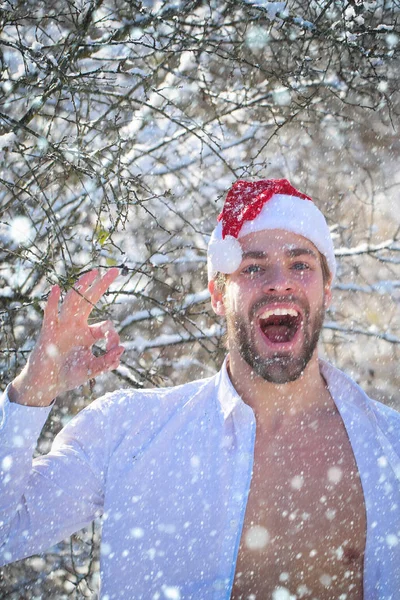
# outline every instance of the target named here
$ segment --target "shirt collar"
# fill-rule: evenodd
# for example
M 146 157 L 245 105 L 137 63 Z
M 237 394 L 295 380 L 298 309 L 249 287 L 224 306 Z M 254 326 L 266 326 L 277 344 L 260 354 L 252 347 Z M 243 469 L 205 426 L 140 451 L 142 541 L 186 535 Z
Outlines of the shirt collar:
M 365 393 L 346 375 L 325 360 L 319 359 L 320 367 L 321 372 L 325 379 L 332 397 L 340 412 L 342 413 L 344 404 L 346 404 L 346 397 L 351 396 L 353 407 L 357 398 L 356 405 L 361 403 L 365 411 Z M 233 410 L 237 405 L 247 406 L 237 392 L 232 383 L 228 372 L 229 358 L 227 354 L 220 370 L 216 375 L 215 384 L 217 392 L 217 397 L 224 419 L 227 419 Z
M 217 375 L 215 383 L 217 391 L 217 398 L 223 414 L 224 420 L 228 417 L 238 403 L 244 404 L 243 400 L 236 391 L 232 383 L 228 372 L 229 354 L 225 359 L 221 368 L 221 369 Z

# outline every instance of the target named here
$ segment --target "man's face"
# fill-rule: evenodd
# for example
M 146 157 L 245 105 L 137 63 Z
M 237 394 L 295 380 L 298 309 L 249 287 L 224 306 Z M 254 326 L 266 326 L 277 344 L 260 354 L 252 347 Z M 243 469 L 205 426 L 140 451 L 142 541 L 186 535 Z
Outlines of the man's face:
M 254 232 L 240 239 L 243 252 L 243 260 L 238 270 L 227 278 L 225 292 L 220 297 L 227 323 L 228 346 L 231 355 L 249 365 L 256 374 L 267 381 L 278 384 L 286 383 L 298 379 L 314 354 L 323 322 L 325 309 L 330 299 L 329 283 L 324 285 L 320 257 L 318 251 L 310 241 L 301 236 L 281 230 Z

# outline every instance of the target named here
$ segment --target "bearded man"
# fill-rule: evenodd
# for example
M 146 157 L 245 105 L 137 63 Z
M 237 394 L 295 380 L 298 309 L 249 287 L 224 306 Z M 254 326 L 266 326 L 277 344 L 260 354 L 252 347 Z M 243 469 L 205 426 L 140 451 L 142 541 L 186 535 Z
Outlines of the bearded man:
M 174 388 L 139 391 L 121 390 L 105 396 L 80 413 L 59 433 L 49 454 L 32 461 L 31 454 L 54 397 L 96 375 L 116 367 L 123 349 L 112 323 L 86 324 L 92 307 L 118 275 L 116 268 L 100 278 L 95 270 L 81 277 L 59 308 L 60 290 L 56 285 L 49 295 L 40 337 L 24 370 L 9 386 L 2 400 L 1 562 L 6 563 L 43 550 L 103 514 L 101 574 L 103 599 L 287 600 L 305 598 L 324 600 L 394 600 L 400 597 L 400 414 L 370 399 L 350 378 L 319 358 L 317 345 L 336 270 L 334 250 L 327 222 L 312 200 L 285 180 L 262 180 L 254 182 L 237 181 L 230 190 L 208 248 L 209 290 L 214 311 L 226 319 L 228 355 L 218 375 Z M 97 358 L 90 352 L 94 341 L 107 337 L 107 354 Z

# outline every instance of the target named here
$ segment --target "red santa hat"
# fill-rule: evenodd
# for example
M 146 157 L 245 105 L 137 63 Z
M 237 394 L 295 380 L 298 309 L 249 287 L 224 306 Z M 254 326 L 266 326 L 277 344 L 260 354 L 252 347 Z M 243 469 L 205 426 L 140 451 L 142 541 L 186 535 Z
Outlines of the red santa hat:
M 336 263 L 333 244 L 329 229 L 325 219 L 310 197 L 298 191 L 285 179 L 271 179 L 252 182 L 241 180 L 236 181 L 228 192 L 223 209 L 218 218 L 218 224 L 212 233 L 208 248 L 208 276 L 209 280 L 213 279 L 217 272 L 228 274 L 232 273 L 239 268 L 242 258 L 242 251 L 239 239 L 250 233 L 264 230 L 281 229 L 295 233 L 309 239 L 326 258 L 333 279 L 336 272 Z

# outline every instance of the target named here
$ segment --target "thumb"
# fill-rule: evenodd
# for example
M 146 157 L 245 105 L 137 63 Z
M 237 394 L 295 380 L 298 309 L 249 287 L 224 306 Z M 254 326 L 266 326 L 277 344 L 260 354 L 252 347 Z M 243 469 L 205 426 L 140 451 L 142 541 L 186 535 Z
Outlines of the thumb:
M 97 341 L 102 339 L 106 339 L 106 347 L 107 351 L 119 345 L 120 339 L 118 334 L 111 320 L 107 320 L 90 326 L 89 329 L 93 339 L 93 344 Z

